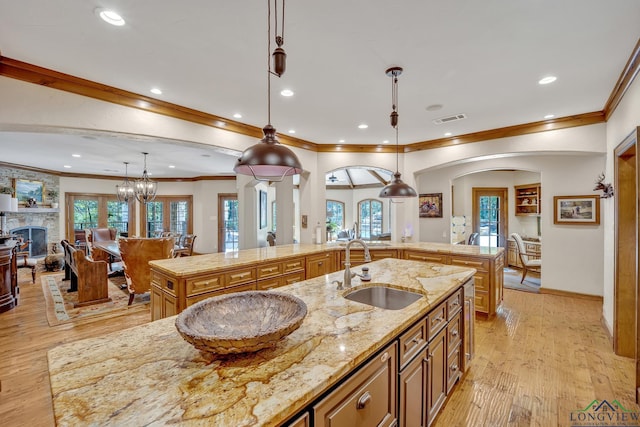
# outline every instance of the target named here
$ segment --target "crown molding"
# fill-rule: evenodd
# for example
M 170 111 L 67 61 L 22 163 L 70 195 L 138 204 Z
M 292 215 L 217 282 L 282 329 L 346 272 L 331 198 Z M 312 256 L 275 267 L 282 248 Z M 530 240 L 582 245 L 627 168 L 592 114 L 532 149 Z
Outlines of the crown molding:
M 626 92 L 634 80 L 640 70 L 640 39 L 639 39 L 626 64 L 604 107 L 605 117 L 607 121 L 615 110 Z

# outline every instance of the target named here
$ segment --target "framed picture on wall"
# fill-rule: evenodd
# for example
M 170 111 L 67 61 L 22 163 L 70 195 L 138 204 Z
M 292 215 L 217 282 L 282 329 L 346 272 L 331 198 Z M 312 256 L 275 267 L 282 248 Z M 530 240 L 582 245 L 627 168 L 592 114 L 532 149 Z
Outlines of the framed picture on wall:
M 600 224 L 600 197 L 597 195 L 587 195 L 583 196 L 554 196 L 554 224 L 583 225 L 596 225 Z
M 29 200 L 34 200 L 38 203 L 43 203 L 44 187 L 44 183 L 41 181 L 29 180 L 16 178 L 14 181 L 15 196 L 20 204 L 27 204 Z
M 259 228 L 262 229 L 267 227 L 267 192 L 260 190 L 259 193 Z
M 443 218 L 442 207 L 442 193 L 430 193 L 428 194 L 419 194 L 419 217 L 424 218 Z

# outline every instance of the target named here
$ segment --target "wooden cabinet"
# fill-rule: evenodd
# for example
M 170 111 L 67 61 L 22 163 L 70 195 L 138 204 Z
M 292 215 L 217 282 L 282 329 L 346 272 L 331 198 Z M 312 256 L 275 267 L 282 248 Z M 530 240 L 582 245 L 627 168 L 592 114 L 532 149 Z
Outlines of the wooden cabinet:
M 257 286 L 257 290 L 265 290 L 272 289 L 305 280 L 305 257 L 298 257 L 276 262 L 271 262 L 262 264 L 257 267 L 257 275 L 258 279 Z
M 444 264 L 450 264 L 449 255 L 435 252 L 422 251 L 416 250 L 404 250 L 403 257 L 404 259 L 411 260 L 427 262 L 432 262 Z
M 428 388 L 427 395 L 427 426 L 431 424 L 442 407 L 445 401 L 447 393 L 447 373 L 448 361 L 446 349 L 446 345 L 447 331 L 444 329 L 431 340 L 427 349 L 427 371 L 428 380 L 427 384 Z
M 462 344 L 463 348 L 463 372 L 466 372 L 469 368 L 474 355 L 474 337 L 475 315 L 475 293 L 473 280 L 467 282 L 463 288 L 463 295 L 464 299 L 463 310 L 463 340 Z
M 15 307 L 18 303 L 18 293 L 16 261 L 14 250 L 15 240 L 9 240 L 7 245 L 0 245 L 0 312 L 5 312 Z
M 319 254 L 311 255 L 306 257 L 306 279 L 308 279 L 331 273 L 332 272 L 337 270 L 334 264 L 334 259 L 335 257 L 334 252 L 327 252 Z
M 300 416 L 288 425 L 288 427 L 310 427 L 310 420 L 309 413 L 307 412 Z
M 515 186 L 515 216 L 538 216 L 541 212 L 541 187 L 539 182 L 534 184 L 531 184 Z
M 359 369 L 349 378 L 313 407 L 314 413 L 315 427 L 338 427 L 347 426 L 352 427 L 379 426 L 383 427 L 396 425 L 397 417 L 396 393 L 397 381 L 397 344 L 395 341 L 386 348 L 369 362 Z
M 370 249 L 370 253 L 371 261 L 374 261 L 387 258 L 398 258 L 397 249 Z M 350 259 L 351 267 L 357 266 L 365 263 L 364 256 L 364 249 L 353 249 L 353 247 L 350 251 Z M 339 270 L 344 268 L 344 266 L 346 255 L 346 251 L 340 251 L 340 264 L 337 269 Z
M 412 360 L 410 364 L 403 369 L 399 377 L 399 415 L 400 427 L 427 426 L 427 415 L 428 368 L 427 349 L 423 348 L 419 355 Z

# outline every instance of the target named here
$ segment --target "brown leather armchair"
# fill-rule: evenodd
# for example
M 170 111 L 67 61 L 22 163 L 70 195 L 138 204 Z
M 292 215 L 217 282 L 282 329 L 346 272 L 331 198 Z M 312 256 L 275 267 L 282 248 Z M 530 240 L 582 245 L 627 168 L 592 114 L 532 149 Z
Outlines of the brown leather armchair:
M 120 238 L 118 242 L 128 288 L 130 294 L 129 303 L 130 306 L 133 301 L 135 294 L 142 294 L 150 291 L 151 287 L 151 270 L 148 262 L 154 260 L 173 258 L 174 239 L 170 237 L 168 238 Z

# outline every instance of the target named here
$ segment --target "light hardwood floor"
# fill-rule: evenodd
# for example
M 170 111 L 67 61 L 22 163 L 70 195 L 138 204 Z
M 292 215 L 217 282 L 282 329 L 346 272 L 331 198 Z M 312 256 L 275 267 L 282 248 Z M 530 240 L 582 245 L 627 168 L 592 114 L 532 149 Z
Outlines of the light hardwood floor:
M 472 368 L 455 390 L 436 422 L 437 427 L 462 426 L 538 426 L 545 427 L 569 425 L 570 412 L 583 408 L 594 399 L 611 401 L 617 399 L 628 409 L 639 411 L 634 402 L 634 365 L 632 360 L 614 355 L 606 334 L 600 322 L 601 304 L 594 301 L 554 295 L 529 293 L 505 290 L 505 299 L 496 319 L 476 322 L 476 355 Z M 45 305 L 39 280 L 35 285 L 21 279 L 21 298 L 19 307 L 0 315 L 0 423 L 3 427 L 16 426 L 54 426 L 46 354 L 48 349 L 65 342 L 101 335 L 146 322 L 150 317 L 148 312 L 77 325 L 69 324 L 49 328 L 45 316 Z

